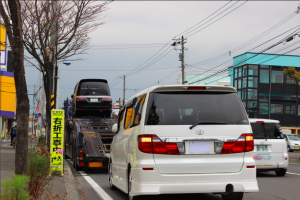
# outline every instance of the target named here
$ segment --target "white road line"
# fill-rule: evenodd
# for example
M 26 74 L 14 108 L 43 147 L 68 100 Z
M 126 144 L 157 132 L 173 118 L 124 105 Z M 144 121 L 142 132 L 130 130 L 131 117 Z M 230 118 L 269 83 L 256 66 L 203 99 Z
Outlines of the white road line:
M 87 174 L 83 171 L 79 171 L 79 173 L 83 176 L 87 176 Z
M 288 172 L 286 172 L 287 174 L 300 175 L 300 174 Z
M 289 164 L 296 165 L 300 165 L 300 164 L 293 163 L 289 163 Z
M 91 177 L 83 175 L 83 176 L 88 183 L 92 186 L 95 191 L 100 197 L 101 198 L 104 200 L 114 200 L 97 184 Z M 78 171 L 81 173 L 82 175 L 82 171 Z

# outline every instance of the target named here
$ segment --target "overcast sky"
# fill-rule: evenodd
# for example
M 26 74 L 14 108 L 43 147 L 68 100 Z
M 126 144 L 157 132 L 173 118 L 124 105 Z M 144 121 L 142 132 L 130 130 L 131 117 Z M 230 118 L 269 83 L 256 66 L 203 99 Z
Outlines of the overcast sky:
M 300 26 L 300 15 L 294 14 L 300 2 L 296 1 L 257 1 L 241 2 L 215 1 L 168 1 L 164 2 L 158 1 L 115 1 L 108 6 L 109 10 L 104 13 L 108 16 L 104 19 L 105 24 L 90 34 L 92 47 L 88 50 L 88 54 L 83 61 L 72 62 L 70 66 L 61 65 L 59 96 L 60 100 L 59 104 L 62 105 L 63 101 L 72 94 L 76 83 L 81 79 L 90 78 L 96 78 L 107 79 L 110 84 L 113 102 L 123 97 L 123 79 L 118 77 L 140 66 L 145 66 L 160 55 L 166 55 L 145 70 L 126 77 L 126 100 L 137 92 L 152 85 L 163 84 L 176 84 L 176 80 L 181 73 L 180 68 L 181 63 L 178 58 L 179 51 L 173 50 L 168 45 L 148 62 L 142 65 L 145 62 L 161 49 L 170 40 L 200 22 L 226 4 L 226 6 L 206 20 L 193 28 L 201 27 L 191 32 L 187 31 L 184 35 L 187 39 L 185 46 L 187 48 L 185 62 L 191 65 L 210 59 L 228 52 L 224 58 L 202 65 L 194 65 L 202 69 L 187 66 L 186 71 L 203 73 L 207 69 L 211 69 L 225 62 L 230 61 L 214 69 L 219 70 L 232 65 L 232 57 L 242 54 L 248 51 L 258 52 L 282 39 L 286 34 L 255 49 L 251 49 L 293 28 L 291 32 L 297 30 L 296 26 Z M 33 85 L 39 83 L 39 72 L 34 68 L 26 66 L 26 77 L 29 93 L 33 93 Z M 290 19 L 277 28 L 249 45 L 234 52 L 229 57 L 229 52 L 263 33 L 285 19 Z M 278 50 L 300 40 L 298 37 L 289 43 L 279 45 L 266 53 L 284 53 L 299 46 L 298 44 L 284 50 Z M 104 46 L 118 45 L 129 48 L 110 49 Z M 146 45 L 147 48 L 131 48 L 135 45 Z M 289 53 L 291 55 L 299 55 L 300 50 Z M 221 17 L 227 13 L 236 8 L 238 8 L 224 17 Z M 101 70 L 117 70 L 115 71 L 99 71 Z M 215 71 L 208 71 L 209 75 Z M 230 8 L 221 14 L 226 8 Z

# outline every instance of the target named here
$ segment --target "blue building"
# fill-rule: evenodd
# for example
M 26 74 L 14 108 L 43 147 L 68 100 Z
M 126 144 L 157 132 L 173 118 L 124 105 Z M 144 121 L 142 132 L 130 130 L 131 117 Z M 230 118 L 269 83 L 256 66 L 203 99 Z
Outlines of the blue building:
M 241 98 L 247 112 L 250 118 L 269 118 L 279 120 L 282 126 L 300 126 L 300 85 L 286 75 L 282 74 L 283 68 L 292 66 L 300 71 L 300 56 L 269 54 L 251 53 L 249 52 L 233 58 L 233 66 L 229 67 L 228 74 L 231 78 L 231 86 L 236 88 Z

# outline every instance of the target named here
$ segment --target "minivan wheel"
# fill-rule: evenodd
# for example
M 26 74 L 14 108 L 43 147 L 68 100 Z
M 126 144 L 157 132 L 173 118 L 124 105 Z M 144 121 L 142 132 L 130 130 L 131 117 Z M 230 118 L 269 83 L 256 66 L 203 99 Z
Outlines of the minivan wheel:
M 287 146 L 287 151 L 289 152 L 293 152 L 293 150 L 289 147 L 291 146 Z
M 223 200 L 242 200 L 243 198 L 244 192 L 233 192 L 231 193 L 226 193 L 228 194 L 224 193 L 226 194 L 221 194 Z
M 278 170 L 280 171 L 275 171 L 276 175 L 279 176 L 285 176 L 287 169 L 281 168 L 283 169 Z
M 128 199 L 131 200 L 142 200 L 142 196 L 132 196 L 131 193 L 132 186 L 132 182 L 131 169 L 128 176 Z
M 111 164 L 111 160 L 109 163 L 109 167 L 108 171 L 109 175 L 109 182 L 110 188 L 111 190 L 115 190 L 116 188 L 113 184 L 112 182 L 113 176 Z

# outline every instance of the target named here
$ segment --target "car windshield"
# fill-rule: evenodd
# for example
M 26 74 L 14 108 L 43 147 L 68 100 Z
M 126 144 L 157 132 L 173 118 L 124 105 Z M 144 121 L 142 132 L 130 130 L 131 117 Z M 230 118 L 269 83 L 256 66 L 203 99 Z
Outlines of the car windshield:
M 155 93 L 150 93 L 146 116 L 146 125 L 195 125 L 196 123 L 200 123 L 204 125 L 215 124 L 213 125 L 236 124 L 249 124 L 248 120 L 239 97 L 238 97 L 237 93 L 211 92 L 153 92 Z
M 104 82 L 94 81 L 90 81 L 86 82 L 81 82 L 79 90 L 78 95 L 97 95 L 110 96 L 110 92 L 108 84 Z
M 280 130 L 279 129 L 280 125 L 276 123 L 251 123 L 253 134 L 254 139 L 282 139 Z
M 290 141 L 291 140 L 298 140 L 299 141 L 300 140 L 300 136 L 298 135 L 287 135 Z

